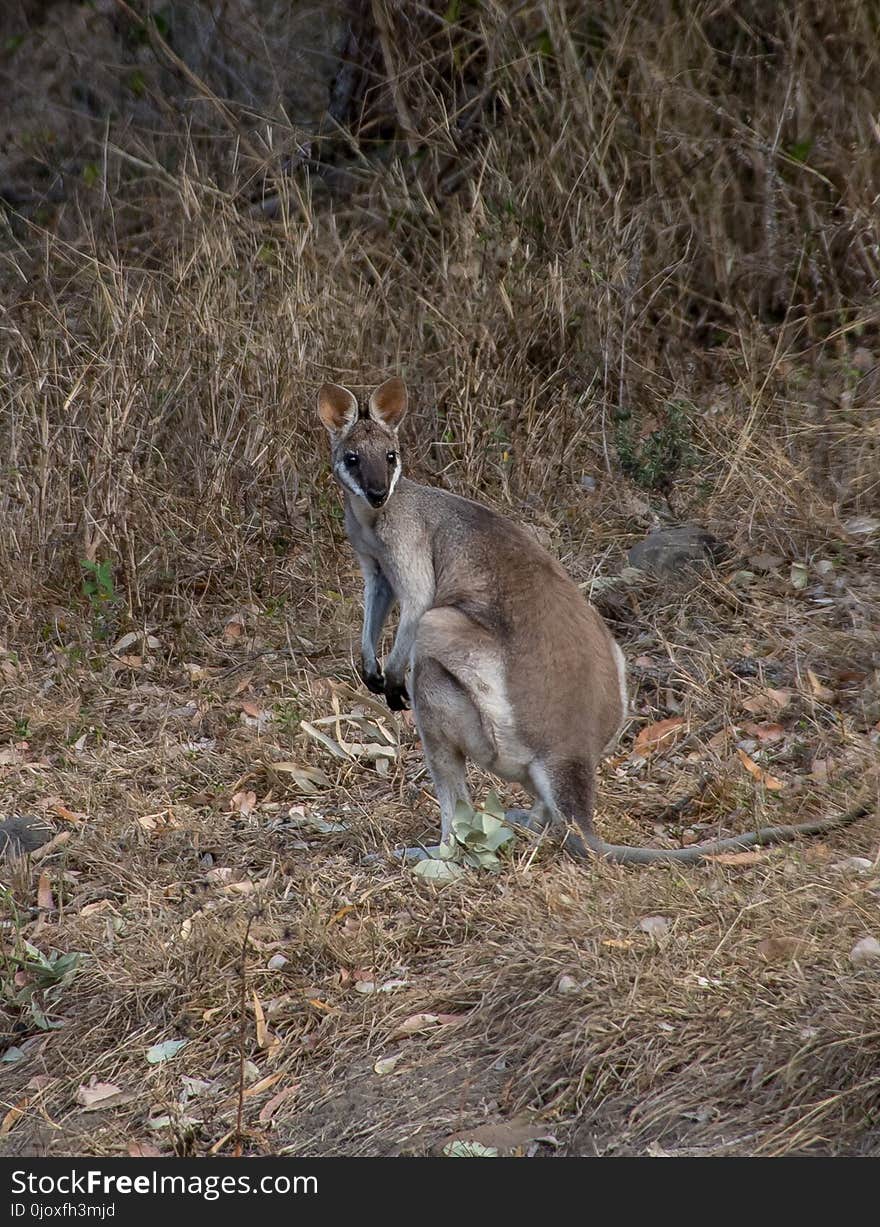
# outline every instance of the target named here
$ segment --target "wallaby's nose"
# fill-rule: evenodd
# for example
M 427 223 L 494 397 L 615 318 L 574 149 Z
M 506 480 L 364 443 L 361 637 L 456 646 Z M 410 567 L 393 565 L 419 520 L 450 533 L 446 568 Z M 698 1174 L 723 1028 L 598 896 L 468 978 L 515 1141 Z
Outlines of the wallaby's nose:
M 369 504 L 375 508 L 381 507 L 385 501 L 387 496 L 387 489 L 367 488 L 366 493 Z

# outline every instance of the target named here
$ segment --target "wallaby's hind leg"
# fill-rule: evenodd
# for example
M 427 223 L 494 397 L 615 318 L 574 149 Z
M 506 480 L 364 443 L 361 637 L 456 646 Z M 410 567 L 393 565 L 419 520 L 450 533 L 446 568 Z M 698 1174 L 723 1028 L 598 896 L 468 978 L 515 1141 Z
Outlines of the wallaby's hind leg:
M 416 655 L 411 682 L 414 718 L 421 738 L 425 758 L 432 780 L 441 815 L 441 837 L 444 841 L 450 833 L 458 802 L 471 803 L 466 778 L 466 759 L 461 734 L 478 716 L 466 692 L 441 663 L 432 657 Z
M 545 820 L 544 824 L 563 829 L 573 819 L 588 840 L 594 836 L 593 813 L 595 802 L 595 769 L 589 759 L 578 760 L 548 761 L 534 760 L 530 767 L 531 782 L 536 796 L 536 809 L 540 808 Z M 562 841 L 575 855 L 585 857 L 589 854 L 581 838 L 569 829 Z

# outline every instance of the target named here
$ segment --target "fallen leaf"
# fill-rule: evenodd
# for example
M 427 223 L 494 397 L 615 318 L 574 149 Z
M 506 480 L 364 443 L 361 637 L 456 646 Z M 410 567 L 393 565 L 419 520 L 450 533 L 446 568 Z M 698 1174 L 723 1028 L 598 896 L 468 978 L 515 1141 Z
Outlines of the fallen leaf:
M 244 1095 L 245 1098 L 253 1098 L 265 1092 L 277 1083 L 285 1074 L 281 1071 L 262 1078 L 256 1083 L 245 1090 Z M 281 1042 L 275 1039 L 275 1043 Z
M 705 859 L 719 864 L 737 866 L 754 865 L 768 860 L 767 853 L 759 850 L 747 850 L 740 852 L 721 853 L 707 856 Z
M 260 1111 L 258 1119 L 261 1124 L 266 1124 L 271 1121 L 283 1103 L 300 1088 L 298 1083 L 297 1083 L 283 1089 L 274 1096 L 264 1105 Z
M 378 1059 L 373 1066 L 374 1072 L 380 1075 L 386 1075 L 392 1072 L 400 1060 L 403 1054 L 399 1053 L 392 1056 Z
M 485 1146 L 480 1143 L 456 1140 L 443 1146 L 441 1153 L 448 1157 L 475 1157 L 479 1158 L 492 1157 L 497 1157 L 499 1153 L 497 1149 Z
M 642 727 L 635 740 L 632 752 L 633 756 L 645 756 L 659 749 L 666 749 L 674 743 L 687 726 L 685 719 L 681 717 L 671 717 Z
M 88 1085 L 81 1085 L 76 1094 L 76 1102 L 87 1111 L 95 1111 L 109 1109 L 132 1101 L 136 1097 L 131 1093 L 125 1091 L 114 1084 L 98 1082 L 94 1077 Z
M 742 730 L 762 743 L 771 744 L 783 740 L 786 734 L 784 728 L 778 724 L 748 722 L 742 725 Z
M 790 584 L 797 590 L 801 590 L 805 588 L 809 579 L 809 569 L 805 564 L 798 562 L 793 562 L 790 568 Z
M 803 947 L 803 942 L 796 938 L 784 936 L 778 937 L 771 936 L 760 941 L 756 948 L 758 954 L 767 962 L 779 962 L 788 961 L 796 957 Z
M 610 938 L 602 940 L 602 945 L 608 948 L 615 949 L 631 949 L 635 943 L 630 939 L 622 939 Z
M 87 815 L 77 813 L 72 811 L 57 799 L 51 799 L 48 803 L 48 807 L 55 815 L 63 820 L 77 825 L 86 820 Z
M 162 1042 L 152 1046 L 145 1052 L 145 1056 L 148 1063 L 152 1064 L 156 1064 L 164 1062 L 172 1058 L 187 1044 L 187 1040 L 183 1039 L 181 1040 L 170 1040 Z
M 784 783 L 764 770 L 741 749 L 737 749 L 737 753 L 747 771 L 768 790 L 775 791 L 783 789 Z
M 440 883 L 447 883 L 457 880 L 465 872 L 463 866 L 453 861 L 432 858 L 428 857 L 417 862 L 413 870 L 414 874 L 422 878 Z
M 244 624 L 240 617 L 236 615 L 227 622 L 223 631 L 223 637 L 227 640 L 233 642 L 237 640 L 242 635 L 244 628 Z
M 807 669 L 807 677 L 811 693 L 816 700 L 820 702 L 831 704 L 836 701 L 836 696 L 835 692 L 823 684 L 816 674 L 812 670 Z
M 55 910 L 55 906 L 48 873 L 44 871 L 40 875 L 38 880 L 37 895 L 37 905 L 40 910 L 45 911 L 51 911 Z
M 331 781 L 324 771 L 319 768 L 309 766 L 289 761 L 269 763 L 270 768 L 275 771 L 291 775 L 301 792 L 314 793 L 320 788 L 330 787 Z
M 529 1143 L 543 1141 L 558 1145 L 547 1124 L 531 1120 L 522 1115 L 508 1120 L 487 1123 L 457 1132 L 449 1136 L 441 1146 L 442 1152 L 453 1157 L 466 1157 L 472 1155 L 522 1154 Z M 455 1149 L 457 1147 L 468 1147 L 467 1155 Z
M 127 1150 L 129 1156 L 135 1158 L 156 1158 L 161 1157 L 161 1152 L 154 1146 L 148 1142 L 134 1141 L 130 1141 Z
M 459 1014 L 436 1014 L 423 1012 L 411 1016 L 404 1020 L 391 1034 L 391 1038 L 414 1034 L 446 1025 L 461 1021 L 467 1015 Z
M 230 808 L 244 816 L 248 816 L 252 812 L 256 805 L 257 799 L 255 792 L 242 790 L 233 795 L 230 802 Z
M 280 1039 L 272 1033 L 266 1022 L 265 1013 L 255 990 L 252 992 L 256 1026 L 256 1036 L 258 1047 L 271 1053 L 279 1047 L 281 1043 Z M 273 1074 L 273 1081 L 277 1080 Z
M 24 1114 L 29 1104 L 29 1098 L 24 1098 L 8 1110 L 0 1123 L 0 1137 L 6 1136 L 10 1132 L 17 1122 Z

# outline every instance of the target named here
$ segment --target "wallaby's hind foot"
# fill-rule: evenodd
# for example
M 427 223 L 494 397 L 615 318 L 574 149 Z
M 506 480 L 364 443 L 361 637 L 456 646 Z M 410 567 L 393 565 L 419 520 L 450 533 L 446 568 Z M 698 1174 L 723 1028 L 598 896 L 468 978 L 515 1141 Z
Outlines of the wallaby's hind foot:
M 539 834 L 552 824 L 552 819 L 542 804 L 536 804 L 530 809 L 515 808 L 505 811 L 504 820 L 513 825 L 520 826 Z

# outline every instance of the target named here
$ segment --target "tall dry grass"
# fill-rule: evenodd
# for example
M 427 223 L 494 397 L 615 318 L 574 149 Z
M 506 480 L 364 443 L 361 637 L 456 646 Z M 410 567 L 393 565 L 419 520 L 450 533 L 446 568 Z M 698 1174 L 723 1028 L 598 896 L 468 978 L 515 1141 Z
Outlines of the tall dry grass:
M 327 499 L 322 445 L 312 427 L 312 392 L 326 376 L 363 385 L 399 369 L 413 382 L 416 408 L 407 448 L 441 481 L 516 505 L 522 499 L 568 503 L 581 472 L 606 474 L 610 499 L 620 498 L 618 444 L 663 425 L 671 401 L 685 404 L 699 462 L 677 474 L 674 510 L 725 521 L 735 509 L 755 533 L 836 535 L 840 520 L 877 505 L 876 383 L 868 370 L 876 335 L 878 134 L 872 108 L 879 76 L 870 5 L 604 5 L 486 4 L 406 11 L 376 5 L 400 61 L 373 66 L 397 74 L 395 89 L 368 87 L 347 139 L 321 145 L 325 166 L 282 179 L 276 220 L 243 206 L 230 155 L 208 154 L 203 131 L 184 144 L 168 135 L 170 173 L 156 160 L 155 139 L 128 134 L 127 161 L 108 136 L 108 180 L 64 207 L 79 225 L 70 242 L 13 218 L 6 220 L 0 562 L 7 602 L 75 591 L 82 558 L 111 559 L 131 612 L 148 610 L 159 592 L 198 571 L 251 577 L 254 553 L 308 534 Z M 569 506 L 574 542 L 588 529 L 588 517 Z

